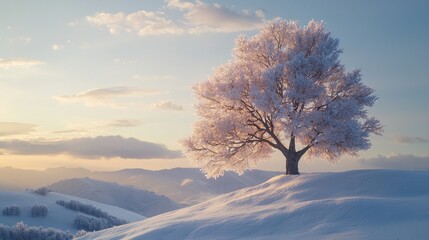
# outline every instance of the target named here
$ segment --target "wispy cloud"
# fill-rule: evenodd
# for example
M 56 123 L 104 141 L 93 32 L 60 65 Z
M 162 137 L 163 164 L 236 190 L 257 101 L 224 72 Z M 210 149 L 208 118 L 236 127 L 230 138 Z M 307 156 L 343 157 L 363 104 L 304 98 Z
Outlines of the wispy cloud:
M 86 105 L 91 107 L 94 106 L 122 107 L 124 107 L 120 105 L 111 100 L 116 97 L 125 97 L 146 95 L 163 93 L 157 90 L 151 89 L 145 89 L 132 87 L 118 86 L 116 87 L 101 88 L 89 90 L 81 92 L 71 95 L 64 95 L 55 97 L 57 100 L 69 102 L 72 101 L 83 101 Z
M 9 136 L 18 135 L 27 134 L 35 130 L 35 129 L 37 125 L 28 123 L 10 122 L 0 122 L 0 135 L 1 137 L 5 136 Z
M 136 127 L 142 125 L 142 120 L 138 119 L 118 119 L 118 120 L 98 122 L 93 122 L 76 124 L 72 124 L 67 126 L 62 130 L 55 131 L 51 133 L 58 134 L 70 134 L 74 135 L 79 134 L 79 135 L 83 134 L 87 135 L 91 134 L 93 135 L 99 133 L 104 132 L 109 129 L 114 128 L 123 128 Z
M 38 139 L 30 141 L 18 140 L 0 141 L 0 148 L 10 154 L 23 155 L 51 155 L 66 154 L 77 157 L 89 159 L 112 158 L 137 159 L 152 159 L 157 158 L 166 159 L 182 157 L 180 151 L 170 150 L 163 145 L 139 140 L 135 138 L 125 138 L 121 136 L 100 136 L 93 138 L 88 137 L 84 138 L 76 138 L 64 140 L 48 140 Z
M 174 103 L 170 101 L 164 101 L 157 104 L 155 104 L 155 108 L 162 110 L 167 110 L 182 111 L 184 110 L 183 106 Z
M 64 48 L 64 45 L 56 44 L 54 44 L 51 46 L 52 50 L 56 51 L 60 50 Z
M 128 60 L 119 58 L 115 58 L 113 61 L 113 63 L 118 64 L 122 64 L 124 65 L 133 64 L 137 62 L 134 60 Z
M 429 139 L 420 137 L 403 136 L 399 136 L 394 139 L 397 143 L 406 144 L 412 144 L 425 143 L 429 143 Z
M 379 156 L 374 158 L 366 159 L 359 160 L 362 166 L 368 168 L 372 168 L 395 169 L 429 169 L 429 156 L 424 156 L 404 155 L 398 154 L 400 155 L 386 156 Z
M 12 58 L 4 59 L 0 58 L 0 68 L 9 69 L 9 68 L 18 67 L 28 67 L 36 65 L 45 64 L 45 62 L 37 60 L 28 59 L 18 58 Z
M 228 32 L 247 31 L 256 29 L 264 22 L 264 12 L 260 10 L 252 12 L 248 10 L 241 10 L 237 11 L 219 4 L 207 4 L 200 0 L 193 2 L 174 0 L 167 0 L 165 8 L 182 12 L 182 19 L 178 20 L 173 20 L 168 18 L 166 13 L 162 11 L 147 11 L 143 10 L 127 14 L 122 12 L 116 13 L 99 12 L 92 16 L 87 16 L 86 21 L 96 26 L 107 29 L 112 34 L 118 34 L 122 32 L 133 32 L 142 37 L 152 35 L 193 33 L 212 32 Z
M 51 133 L 58 134 L 65 134 L 74 133 L 72 134 L 79 133 L 85 133 L 89 132 L 85 129 L 81 128 L 74 128 L 70 129 L 61 130 L 55 131 Z
M 135 74 L 131 76 L 131 79 L 135 80 L 152 81 L 166 81 L 175 80 L 175 77 L 171 75 L 141 75 Z
M 137 119 L 119 119 L 121 120 L 116 120 L 106 124 L 105 126 L 110 127 L 133 127 L 140 126 L 142 123 L 142 121 Z
M 78 25 L 79 25 L 79 21 L 72 21 L 67 24 L 69 27 L 74 27 Z

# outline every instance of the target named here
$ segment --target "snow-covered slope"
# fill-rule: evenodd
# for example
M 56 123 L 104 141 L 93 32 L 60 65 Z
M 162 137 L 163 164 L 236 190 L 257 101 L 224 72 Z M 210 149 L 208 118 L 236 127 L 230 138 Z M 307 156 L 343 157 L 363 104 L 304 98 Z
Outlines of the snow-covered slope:
M 21 208 L 21 216 L 4 216 L 0 213 L 0 223 L 7 225 L 13 225 L 18 222 L 22 221 L 29 226 L 35 226 L 52 227 L 64 230 L 69 230 L 76 233 L 77 229 L 73 225 L 73 220 L 78 214 L 78 212 L 67 209 L 55 203 L 58 200 L 68 201 L 73 200 L 86 204 L 90 204 L 108 213 L 108 214 L 130 222 L 139 221 L 145 219 L 145 217 L 135 213 L 116 207 L 88 200 L 52 192 L 48 193 L 46 196 L 42 196 L 29 191 L 0 191 L 0 211 L 3 207 L 18 204 Z M 31 217 L 31 207 L 36 203 L 46 205 L 48 209 L 48 213 L 46 217 Z
M 186 208 L 156 216 L 145 220 L 85 235 L 83 239 L 197 239 L 308 239 L 426 239 L 429 235 L 429 171 L 362 170 L 339 173 L 325 173 L 305 174 L 298 176 L 277 176 L 262 184 L 223 195 L 209 201 Z
M 49 186 L 48 188 L 60 193 L 74 196 L 99 202 L 119 207 L 139 214 L 144 216 L 149 217 L 162 213 L 178 209 L 182 206 L 164 196 L 155 194 L 155 193 L 129 186 L 125 186 L 114 183 L 101 181 L 88 178 L 77 178 L 75 179 L 69 179 L 60 181 Z

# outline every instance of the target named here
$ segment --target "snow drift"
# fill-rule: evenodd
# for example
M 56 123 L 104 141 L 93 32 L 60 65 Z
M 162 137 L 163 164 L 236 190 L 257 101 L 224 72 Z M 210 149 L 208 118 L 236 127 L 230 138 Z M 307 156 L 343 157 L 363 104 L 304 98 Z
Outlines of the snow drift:
M 429 171 L 362 170 L 339 173 L 323 173 L 305 174 L 298 176 L 277 176 L 262 184 L 236 191 L 190 207 L 163 214 L 144 220 L 85 235 L 81 239 L 247 239 L 407 239 L 426 239 L 429 234 Z

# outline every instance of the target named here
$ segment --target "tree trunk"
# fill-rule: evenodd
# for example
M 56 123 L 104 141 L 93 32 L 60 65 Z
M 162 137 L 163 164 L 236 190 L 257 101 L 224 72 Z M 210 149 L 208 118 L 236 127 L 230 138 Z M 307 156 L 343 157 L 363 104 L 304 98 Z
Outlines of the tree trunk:
M 293 153 L 292 154 L 288 154 L 286 157 L 286 175 L 298 175 L 300 174 L 298 168 L 298 163 L 301 156 L 299 155 L 301 154 Z
M 284 146 L 281 150 L 286 159 L 286 175 L 299 175 L 298 164 L 301 157 L 310 149 L 312 145 L 308 145 L 304 148 L 299 151 L 296 151 L 295 142 L 295 137 L 292 133 L 291 138 L 289 145 L 289 149 L 286 149 Z

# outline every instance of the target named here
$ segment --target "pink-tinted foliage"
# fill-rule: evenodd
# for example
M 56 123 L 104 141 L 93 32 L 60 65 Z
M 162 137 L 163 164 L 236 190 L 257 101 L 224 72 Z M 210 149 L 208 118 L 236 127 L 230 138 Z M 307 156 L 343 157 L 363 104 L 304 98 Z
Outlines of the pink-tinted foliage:
M 347 71 L 339 60 L 340 50 L 338 39 L 332 37 L 330 33 L 325 31 L 323 22 L 310 21 L 307 26 L 301 27 L 294 21 L 275 20 L 267 23 L 258 34 L 249 38 L 241 36 L 236 40 L 232 59 L 225 64 L 217 68 L 207 80 L 194 86 L 194 91 L 197 99 L 196 110 L 199 118 L 194 124 L 192 136 L 181 141 L 187 157 L 195 161 L 209 177 L 221 176 L 226 169 L 240 173 L 249 168 L 250 164 L 269 157 L 274 149 L 280 150 L 286 158 L 297 162 L 303 154 L 334 161 L 343 154 L 356 155 L 358 151 L 370 148 L 369 133 L 381 134 L 382 128 L 378 120 L 368 117 L 367 108 L 372 106 L 377 99 L 373 90 L 362 83 L 360 70 Z

